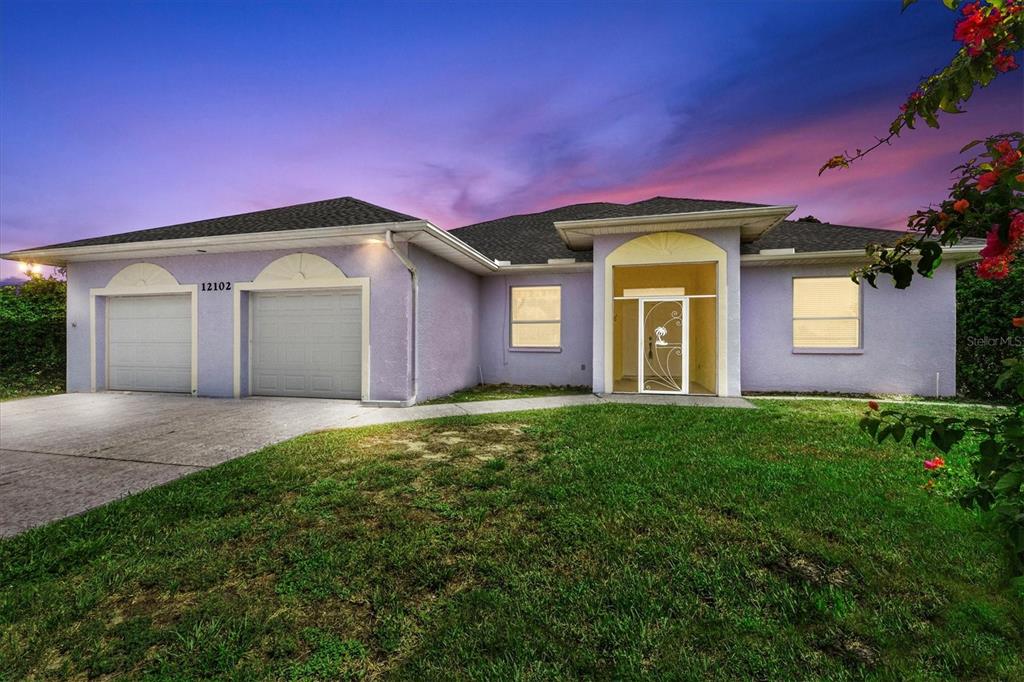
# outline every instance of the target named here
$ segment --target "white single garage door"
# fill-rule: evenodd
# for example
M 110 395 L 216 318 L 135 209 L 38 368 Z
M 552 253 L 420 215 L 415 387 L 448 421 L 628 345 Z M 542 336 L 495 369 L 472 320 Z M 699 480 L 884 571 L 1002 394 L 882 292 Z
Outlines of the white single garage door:
M 177 295 L 110 297 L 106 301 L 108 389 L 116 390 L 191 392 L 191 300 L 189 294 Z
M 324 289 L 326 290 L 255 292 L 251 295 L 251 393 L 261 395 L 348 398 L 360 398 L 362 366 L 361 347 L 361 297 L 358 291 Z

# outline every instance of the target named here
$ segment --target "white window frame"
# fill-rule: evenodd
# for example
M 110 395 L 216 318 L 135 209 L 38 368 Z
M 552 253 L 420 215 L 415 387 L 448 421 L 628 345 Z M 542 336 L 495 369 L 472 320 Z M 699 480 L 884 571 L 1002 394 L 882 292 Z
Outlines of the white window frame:
M 796 281 L 806 279 L 842 279 L 849 280 L 849 276 L 839 275 L 806 275 L 791 277 L 790 318 L 790 330 L 792 353 L 819 354 L 858 354 L 863 352 L 863 340 L 864 336 L 863 323 L 863 287 L 858 285 L 857 304 L 857 316 L 816 317 L 797 317 L 793 312 L 796 294 Z M 850 320 L 857 319 L 857 343 L 853 346 L 797 346 L 794 337 L 794 323 L 800 320 Z
M 560 352 L 562 348 L 562 324 L 563 308 L 562 285 L 555 283 L 547 284 L 513 285 L 508 286 L 508 308 L 507 312 L 508 330 L 507 344 L 510 351 L 521 352 Z M 517 321 L 513 320 L 514 300 L 514 290 L 519 289 L 535 289 L 537 288 L 557 288 L 559 293 L 559 318 L 555 320 L 539 320 Z M 552 324 L 556 322 L 559 326 L 559 344 L 555 346 L 522 346 L 513 344 L 513 332 L 515 325 L 532 324 Z

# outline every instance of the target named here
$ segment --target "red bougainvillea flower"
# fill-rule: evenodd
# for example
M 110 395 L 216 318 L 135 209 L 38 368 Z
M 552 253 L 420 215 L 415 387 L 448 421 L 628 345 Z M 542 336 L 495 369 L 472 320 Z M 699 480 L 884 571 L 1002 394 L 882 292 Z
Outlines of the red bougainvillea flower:
M 976 273 L 979 278 L 989 280 L 998 280 L 1005 279 L 1009 274 L 1009 269 L 1010 259 L 1004 256 L 983 259 L 976 267 Z
M 976 185 L 978 190 L 983 192 L 989 189 L 997 183 L 999 179 L 999 174 L 994 171 L 990 171 L 983 174 L 979 177 Z
M 996 70 L 1003 73 L 1016 69 L 1018 65 L 1015 60 L 1014 55 L 1006 53 L 1000 53 L 993 59 L 993 65 Z
M 999 257 L 1003 256 L 1009 249 L 1009 245 L 1003 242 L 999 235 L 999 225 L 993 224 L 986 236 L 986 246 L 980 250 L 979 255 L 985 259 Z
M 1004 166 L 1012 166 L 1021 158 L 1022 154 L 1019 150 L 1013 148 L 1012 144 L 1007 140 L 1003 140 L 994 145 L 994 149 L 1000 156 L 998 163 Z
M 977 56 L 981 54 L 985 41 L 993 37 L 995 28 L 1001 20 L 1001 14 L 997 8 L 991 8 L 987 13 L 982 10 L 980 2 L 974 2 L 965 6 L 962 11 L 964 19 L 957 23 L 954 32 L 954 39 L 962 42 L 971 56 Z
M 941 457 L 936 457 L 932 459 L 924 460 L 923 465 L 926 470 L 935 470 L 944 467 L 945 465 L 944 459 Z
M 970 204 L 968 200 L 964 199 L 960 199 L 953 203 L 953 209 L 959 213 L 963 214 L 969 208 Z
M 900 106 L 900 110 L 904 112 L 908 111 L 910 105 L 916 102 L 922 98 L 923 94 L 919 91 L 915 91 L 910 94 L 908 98 L 908 101 Z
M 1020 328 L 1024 327 L 1024 317 L 1016 317 L 1012 319 L 1012 325 L 1017 328 Z
M 1024 211 L 1016 211 L 1011 214 L 1011 219 L 1009 233 L 1011 243 L 1015 243 L 1023 239 L 1024 239 Z
M 878 411 L 879 409 L 879 405 L 876 401 L 872 400 L 868 401 L 868 408 L 874 411 Z

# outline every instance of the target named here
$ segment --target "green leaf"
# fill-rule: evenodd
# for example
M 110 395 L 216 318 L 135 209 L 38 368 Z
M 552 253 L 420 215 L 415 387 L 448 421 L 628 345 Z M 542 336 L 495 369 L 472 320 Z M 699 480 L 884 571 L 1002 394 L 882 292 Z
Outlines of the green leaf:
M 956 83 L 958 89 L 957 93 L 960 101 L 966 101 L 972 96 L 974 83 L 968 71 L 964 70 L 961 71 Z M 976 143 L 972 143 L 960 152 L 962 153 L 971 147 Z
M 958 114 L 963 112 L 958 106 L 958 93 L 956 88 L 957 83 L 950 81 L 946 81 L 942 83 L 942 91 L 938 107 L 947 113 Z
M 936 242 L 925 242 L 920 245 L 919 250 L 921 255 L 917 269 L 918 273 L 926 277 L 932 277 L 934 273 L 941 263 L 942 259 L 942 247 Z
M 1024 481 L 1024 474 L 1014 471 L 1006 473 L 998 480 L 993 489 L 997 493 L 1008 493 L 1018 489 Z
M 891 272 L 895 285 L 896 289 L 905 289 L 909 287 L 913 277 L 913 269 L 910 263 L 906 261 L 901 261 L 892 265 Z
M 998 457 L 1000 450 L 998 443 L 994 439 L 989 439 L 982 442 L 979 448 L 982 457 L 987 458 L 993 458 Z
M 976 139 L 963 146 L 960 150 L 961 154 L 974 147 L 982 143 L 982 140 Z
M 918 0 L 902 0 L 902 11 L 904 11 Z M 953 0 L 943 0 L 944 2 L 948 2 Z

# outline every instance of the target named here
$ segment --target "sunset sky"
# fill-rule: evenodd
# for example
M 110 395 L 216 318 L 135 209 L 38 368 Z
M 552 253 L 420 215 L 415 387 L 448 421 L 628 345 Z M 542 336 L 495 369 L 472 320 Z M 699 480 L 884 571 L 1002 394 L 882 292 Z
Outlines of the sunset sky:
M 797 213 L 846 224 L 900 227 L 909 213 L 943 197 L 960 147 L 972 138 L 1021 127 L 1024 116 L 1024 80 L 1019 71 L 1003 77 L 969 101 L 967 115 L 944 117 L 942 130 L 919 129 L 849 170 L 816 176 L 819 165 L 834 152 L 869 145 L 886 127 L 917 80 L 947 62 L 957 47 L 952 40 L 953 15 L 936 0 L 923 0 L 901 15 L 899 0 L 839 2 L 569 3 L 231 3 L 4 2 L 0 20 L 0 251 L 347 195 L 433 220 L 443 228 L 586 200 L 631 201 L 658 195 L 800 204 Z M 14 264 L 3 262 L 0 278 L 15 273 Z

